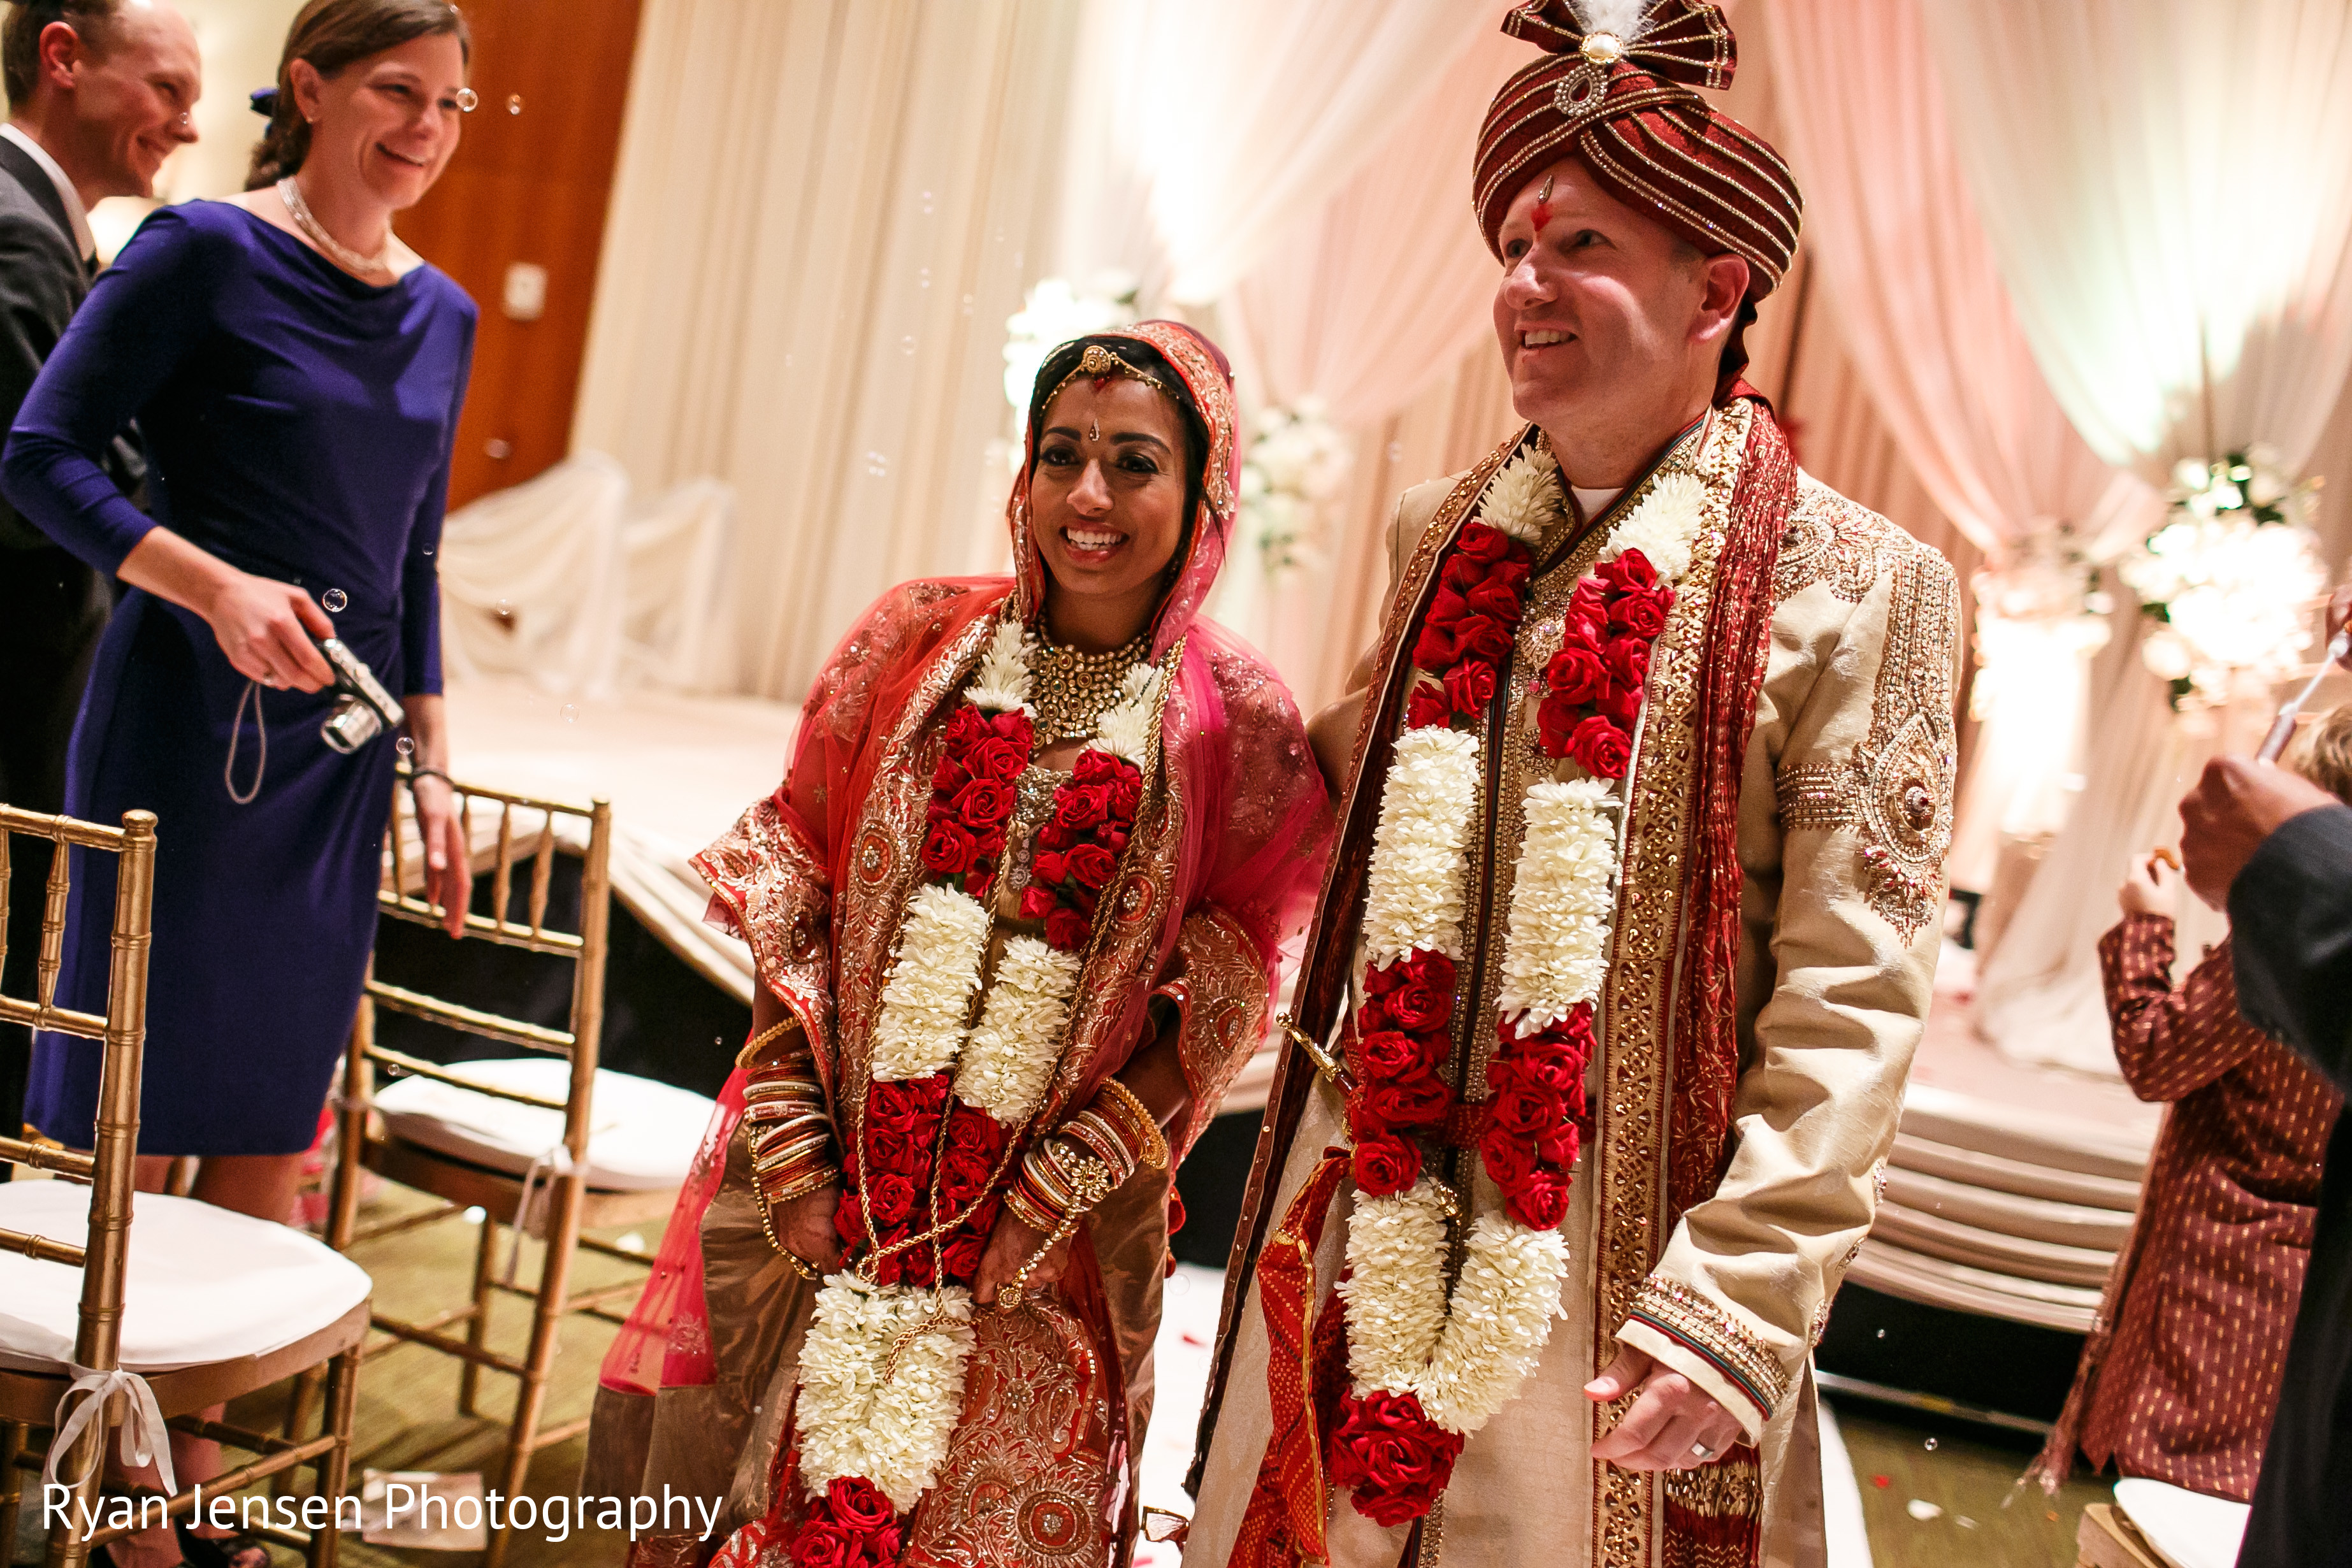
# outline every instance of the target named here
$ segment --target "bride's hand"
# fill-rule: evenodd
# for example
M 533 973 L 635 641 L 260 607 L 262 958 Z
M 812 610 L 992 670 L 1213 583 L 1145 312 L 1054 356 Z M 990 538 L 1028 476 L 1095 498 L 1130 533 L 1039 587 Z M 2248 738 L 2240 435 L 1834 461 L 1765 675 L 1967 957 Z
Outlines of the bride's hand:
M 1012 1284 L 1023 1268 L 1044 1246 L 1048 1238 L 1006 1210 L 1001 1210 L 974 1279 L 974 1296 L 979 1305 L 994 1305 L 1000 1290 Z M 1058 1281 L 1068 1264 L 1071 1242 L 1066 1237 L 1052 1248 L 1029 1271 L 1024 1290 L 1033 1291 Z
M 833 1273 L 840 1265 L 842 1251 L 835 1218 L 844 1192 L 839 1183 L 832 1183 L 776 1205 L 770 1216 L 778 1240 L 785 1249 L 823 1275 Z

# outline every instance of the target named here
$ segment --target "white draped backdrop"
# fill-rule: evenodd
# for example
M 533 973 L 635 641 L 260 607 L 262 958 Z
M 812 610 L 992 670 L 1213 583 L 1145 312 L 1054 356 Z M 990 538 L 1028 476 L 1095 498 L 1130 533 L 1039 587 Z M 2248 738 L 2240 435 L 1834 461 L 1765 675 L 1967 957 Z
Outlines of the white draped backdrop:
M 1352 441 L 1354 467 L 1308 565 L 1223 601 L 1311 706 L 1331 695 L 1380 613 L 1381 533 L 1400 488 L 1465 465 L 1513 420 L 1487 332 L 1494 270 L 1468 212 L 1469 158 L 1488 97 L 1529 50 L 1499 34 L 1500 0 L 646 0 L 573 439 L 579 465 L 475 517 L 487 564 L 504 551 L 559 598 L 575 572 L 575 623 L 530 657 L 587 686 L 631 680 L 794 699 L 860 607 L 896 580 L 1002 566 L 1003 325 L 1037 279 L 1121 268 L 1139 279 L 1142 308 L 1201 324 L 1228 349 L 1252 409 L 1320 400 Z M 1755 332 L 1752 379 L 1775 396 L 1809 468 L 1993 578 L 2058 523 L 2125 536 L 2147 528 L 2170 462 L 2263 439 L 2299 467 L 2352 467 L 2352 423 L 2337 408 L 2352 352 L 2352 37 L 2341 0 L 1754 1 L 1738 8 L 1744 69 L 1727 106 L 1789 152 L 1809 197 L 1805 249 Z M 2079 616 L 1985 625 L 1985 646 L 2024 652 L 1986 674 L 1987 721 L 1971 741 L 1956 868 L 1983 886 L 2005 841 L 2060 831 L 1986 977 L 1985 1019 L 2018 1052 L 2103 1067 L 2105 1031 L 2085 964 L 2126 852 L 2155 839 L 2195 751 L 2135 656 L 2137 617 L 2119 612 L 2105 653 Z M 457 531 L 452 597 L 494 619 L 494 572 L 468 588 Z M 576 645 L 590 612 L 629 630 L 611 657 Z M 710 584 L 699 613 L 656 624 L 645 607 Z M 549 520 L 564 506 L 597 520 L 568 538 Z M 2062 736 L 2082 718 L 2093 741 L 2074 761 Z

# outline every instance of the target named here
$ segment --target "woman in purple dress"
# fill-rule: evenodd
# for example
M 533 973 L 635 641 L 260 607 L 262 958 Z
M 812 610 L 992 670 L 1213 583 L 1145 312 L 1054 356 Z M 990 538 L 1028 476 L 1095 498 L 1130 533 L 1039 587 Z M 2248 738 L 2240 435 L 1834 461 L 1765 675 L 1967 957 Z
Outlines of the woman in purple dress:
M 141 1144 L 142 1186 L 155 1186 L 170 1156 L 202 1155 L 196 1197 L 271 1220 L 287 1218 L 373 949 L 381 850 L 398 757 L 390 731 L 340 753 L 321 737 L 337 693 L 316 639 L 338 638 L 403 706 L 435 893 L 461 924 L 469 879 L 446 779 L 435 559 L 478 312 L 464 292 L 392 236 L 390 217 L 425 195 L 457 146 L 470 48 L 464 23 L 448 0 L 311 0 L 289 33 L 268 130 L 244 196 L 158 210 L 102 277 L 24 404 L 0 465 L 6 497 L 53 538 L 130 588 L 102 644 L 70 747 L 68 810 L 103 821 L 139 807 L 160 816 Z M 90 1142 L 100 1054 L 47 1034 L 37 1041 L 27 1116 L 50 1136 L 83 1147 Z M 110 857 L 79 857 L 58 1001 L 102 1011 L 112 888 Z M 152 519 L 120 498 L 100 464 L 109 440 L 135 415 L 150 444 Z

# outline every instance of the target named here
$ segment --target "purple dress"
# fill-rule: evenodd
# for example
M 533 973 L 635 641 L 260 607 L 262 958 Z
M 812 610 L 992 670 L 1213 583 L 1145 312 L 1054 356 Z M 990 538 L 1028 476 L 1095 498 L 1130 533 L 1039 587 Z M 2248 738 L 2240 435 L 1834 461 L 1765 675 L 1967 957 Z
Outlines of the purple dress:
M 338 634 L 397 696 L 441 690 L 436 562 L 452 443 L 470 364 L 477 308 L 444 273 L 424 266 L 385 288 L 354 279 L 289 235 L 226 203 L 197 202 L 156 211 L 102 276 L 22 406 L 0 464 L 0 489 L 25 516 L 84 560 L 111 574 L 150 528 L 161 523 L 242 570 L 298 585 L 328 605 Z M 141 1151 L 152 1155 L 285 1155 L 308 1149 L 352 1020 L 375 934 L 375 894 L 397 754 L 389 735 L 341 756 L 319 737 L 335 694 L 254 688 L 267 733 L 267 769 L 251 705 L 236 744 L 235 785 L 252 803 L 236 804 L 223 774 L 247 680 L 233 670 L 203 619 L 135 589 L 126 594 L 101 644 L 68 753 L 67 810 L 106 823 L 139 808 L 159 816 Z M 47 1135 L 89 1146 L 100 1060 L 97 1044 L 46 1033 L 37 1037 L 26 1115 Z M 59 1002 L 104 1012 L 114 857 L 77 851 Z M 151 518 L 122 499 L 100 465 L 110 438 L 135 415 L 149 441 Z

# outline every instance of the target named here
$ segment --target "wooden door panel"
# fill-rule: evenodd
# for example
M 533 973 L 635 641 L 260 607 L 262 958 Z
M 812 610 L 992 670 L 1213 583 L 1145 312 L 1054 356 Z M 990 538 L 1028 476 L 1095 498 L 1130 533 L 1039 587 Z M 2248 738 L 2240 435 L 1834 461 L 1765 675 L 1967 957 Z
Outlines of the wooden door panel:
M 640 10 L 640 0 L 467 0 L 465 10 L 474 36 L 472 82 L 482 102 L 467 122 L 460 150 L 426 199 L 398 220 L 401 237 L 464 287 L 482 309 L 473 376 L 453 460 L 451 506 L 534 476 L 566 455 Z M 512 320 L 501 307 L 508 268 L 517 262 L 536 265 L 548 274 L 543 313 L 535 320 Z

